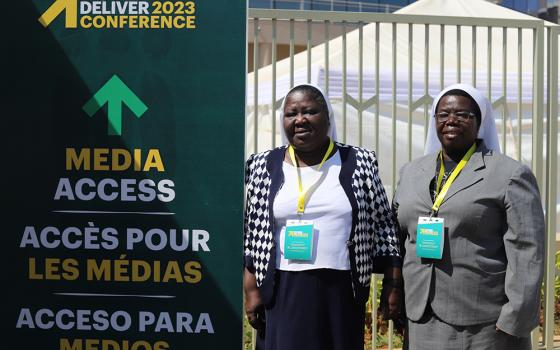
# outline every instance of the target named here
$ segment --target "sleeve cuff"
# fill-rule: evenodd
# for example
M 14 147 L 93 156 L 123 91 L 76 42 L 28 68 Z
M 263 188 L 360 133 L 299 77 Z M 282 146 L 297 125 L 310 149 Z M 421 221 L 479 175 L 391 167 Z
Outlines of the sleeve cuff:
M 394 267 L 398 268 L 402 267 L 403 263 L 401 257 L 391 256 L 377 256 L 379 257 L 375 257 L 373 263 L 373 267 L 374 273 L 384 273 L 384 270 L 388 267 Z
M 538 326 L 538 320 L 529 320 L 519 316 L 515 317 L 507 316 L 502 312 L 497 321 L 496 325 L 499 329 L 508 334 L 517 337 L 529 337 L 532 330 Z M 524 322 L 518 322 L 521 320 L 519 318 L 523 319 Z
M 255 271 L 255 270 L 252 258 L 250 255 L 244 255 L 244 257 L 243 266 L 252 273 L 256 272 Z

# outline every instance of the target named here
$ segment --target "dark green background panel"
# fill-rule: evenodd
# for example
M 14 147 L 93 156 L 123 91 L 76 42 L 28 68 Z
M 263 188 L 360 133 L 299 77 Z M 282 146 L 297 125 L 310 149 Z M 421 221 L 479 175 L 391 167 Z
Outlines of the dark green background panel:
M 4 283 L 7 310 L 1 318 L 5 341 L 22 349 L 59 349 L 59 338 L 167 341 L 172 349 L 241 349 L 241 271 L 242 234 L 246 3 L 238 0 L 197 1 L 196 29 L 115 29 L 93 30 L 64 28 L 64 15 L 60 16 L 46 29 L 37 20 L 53 1 L 35 0 L 8 3 L 2 84 L 2 148 L 5 152 L 1 170 L 2 196 L 2 265 L 6 271 Z M 141 334 L 134 326 L 128 332 L 63 330 L 15 329 L 19 311 L 23 307 L 35 310 L 85 309 L 129 312 L 135 321 L 137 311 L 164 312 L 189 312 L 196 316 L 203 311 L 210 314 L 215 334 L 191 334 L 148 331 Z M 66 176 L 73 181 L 87 177 L 98 181 L 104 178 L 123 179 L 172 179 L 177 197 L 172 202 L 68 201 L 53 200 L 58 180 Z M 86 281 L 83 267 L 87 258 L 117 260 L 123 253 L 127 259 L 154 261 L 199 261 L 202 265 L 202 280 L 198 284 L 144 282 Z M 150 148 L 159 148 L 166 172 L 65 171 L 65 149 L 69 147 L 142 149 L 144 157 Z M 98 228 L 111 227 L 118 229 L 120 248 L 113 250 L 18 248 L 25 227 L 87 227 L 90 221 Z M 81 108 L 115 73 L 149 108 L 139 119 L 123 105 L 121 136 L 107 136 L 107 106 L 90 118 Z M 210 252 L 177 252 L 167 249 L 152 252 L 140 244 L 132 251 L 126 250 L 124 236 L 127 227 L 141 228 L 144 232 L 152 228 L 171 229 L 201 229 L 210 232 Z M 80 261 L 80 277 L 75 281 L 28 280 L 28 259 L 32 257 L 39 261 L 49 258 L 73 258 Z M 165 216 L 123 214 L 62 214 L 55 210 L 140 211 L 176 213 Z M 169 299 L 122 297 L 81 297 L 61 296 L 53 293 L 94 293 L 175 296 Z

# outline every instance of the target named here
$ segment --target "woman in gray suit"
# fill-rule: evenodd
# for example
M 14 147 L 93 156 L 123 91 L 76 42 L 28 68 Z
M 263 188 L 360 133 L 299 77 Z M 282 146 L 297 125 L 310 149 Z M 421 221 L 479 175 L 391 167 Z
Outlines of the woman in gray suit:
M 392 200 L 405 250 L 403 270 L 409 349 L 477 349 L 530 349 L 530 332 L 538 325 L 539 295 L 543 270 L 544 220 L 539 192 L 535 178 L 529 168 L 501 153 L 490 103 L 480 92 L 470 85 L 458 84 L 448 87 L 434 100 L 425 155 L 401 168 L 399 184 Z

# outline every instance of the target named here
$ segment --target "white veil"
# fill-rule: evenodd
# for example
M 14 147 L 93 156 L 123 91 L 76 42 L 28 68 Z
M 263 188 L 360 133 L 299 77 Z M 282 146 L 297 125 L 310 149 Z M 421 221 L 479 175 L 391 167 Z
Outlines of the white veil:
M 471 85 L 467 84 L 453 84 L 442 90 L 434 100 L 431 109 L 431 116 L 429 119 L 427 138 L 424 150 L 424 154 L 429 154 L 439 152 L 441 148 L 440 142 L 437 136 L 434 117 L 437 104 L 444 94 L 451 90 L 462 90 L 472 97 L 479 107 L 481 114 L 481 124 L 478 133 L 478 138 L 483 139 L 487 148 L 499 153 L 501 152 L 499 142 L 497 131 L 494 120 L 492 107 L 490 102 L 481 92 Z

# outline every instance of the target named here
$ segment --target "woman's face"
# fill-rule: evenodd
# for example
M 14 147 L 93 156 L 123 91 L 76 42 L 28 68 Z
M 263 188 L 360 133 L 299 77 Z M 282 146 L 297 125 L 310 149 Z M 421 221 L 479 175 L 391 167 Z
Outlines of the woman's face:
M 327 138 L 329 126 L 328 113 L 314 97 L 308 92 L 296 90 L 288 95 L 285 100 L 283 124 L 286 135 L 289 142 L 295 149 L 303 151 L 312 151 L 321 148 Z
M 462 152 L 469 148 L 475 142 L 478 131 L 478 126 L 476 118 L 473 114 L 469 119 L 460 121 L 455 114 L 457 112 L 470 112 L 474 114 L 476 109 L 475 104 L 469 97 L 457 95 L 448 95 L 441 98 L 437 107 L 436 114 L 443 112 L 450 113 L 446 122 L 439 122 L 437 116 L 435 119 L 437 134 L 438 138 L 442 145 L 442 147 L 447 153 Z

